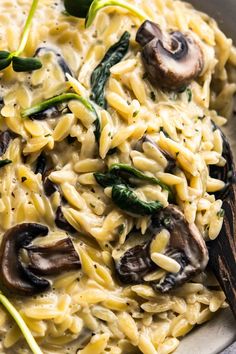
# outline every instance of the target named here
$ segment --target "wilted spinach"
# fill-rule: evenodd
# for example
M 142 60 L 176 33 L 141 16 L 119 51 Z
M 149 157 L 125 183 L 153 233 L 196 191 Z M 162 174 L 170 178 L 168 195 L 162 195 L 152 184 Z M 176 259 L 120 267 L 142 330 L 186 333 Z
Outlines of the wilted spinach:
M 91 86 L 92 92 L 91 99 L 95 102 L 101 107 L 107 109 L 107 103 L 105 97 L 105 91 L 104 93 L 106 82 L 110 75 L 110 68 L 116 64 L 121 61 L 128 51 L 129 45 L 130 34 L 126 31 L 121 37 L 119 41 L 112 46 L 110 48 L 105 55 L 100 64 L 96 67 L 91 76 Z
M 125 164 L 120 164 L 116 163 L 118 164 L 113 164 L 110 169 L 110 173 L 111 173 L 118 176 L 123 178 L 124 180 L 128 180 L 130 185 L 131 183 L 132 185 L 132 179 L 134 183 L 135 177 L 137 180 L 150 182 L 151 184 L 155 184 L 161 186 L 163 190 L 167 190 L 170 194 L 172 192 L 171 191 L 169 187 L 158 179 L 157 178 L 148 176 L 142 172 L 135 168 L 129 165 Z
M 172 199 L 172 192 L 169 187 L 154 177 L 151 177 L 146 175 L 132 166 L 124 164 L 113 164 L 107 173 L 94 173 L 94 176 L 98 184 L 99 184 L 104 188 L 108 187 L 112 187 L 112 199 L 115 204 L 123 210 L 127 211 L 126 212 L 138 215 L 151 215 L 157 210 L 163 207 L 160 202 L 145 202 L 138 198 L 134 191 L 132 189 L 141 184 L 139 182 L 148 182 L 152 184 L 160 185 L 163 189 L 168 190 L 170 196 Z
M 121 209 L 131 214 L 144 216 L 147 215 L 151 215 L 155 213 L 159 209 L 163 208 L 163 204 L 158 201 L 148 202 L 143 201 L 137 197 L 137 195 L 128 187 L 126 185 L 118 184 L 119 185 L 114 185 L 112 188 L 112 199 L 115 204 Z

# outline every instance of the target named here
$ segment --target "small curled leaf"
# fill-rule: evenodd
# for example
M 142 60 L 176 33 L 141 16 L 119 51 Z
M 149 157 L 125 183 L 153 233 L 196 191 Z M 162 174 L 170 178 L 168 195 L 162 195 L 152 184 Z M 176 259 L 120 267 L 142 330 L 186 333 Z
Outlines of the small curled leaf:
M 13 70 L 16 72 L 27 72 L 37 70 L 41 68 L 42 66 L 42 64 L 39 59 L 33 58 L 22 58 L 14 56 L 12 60 L 12 62 Z

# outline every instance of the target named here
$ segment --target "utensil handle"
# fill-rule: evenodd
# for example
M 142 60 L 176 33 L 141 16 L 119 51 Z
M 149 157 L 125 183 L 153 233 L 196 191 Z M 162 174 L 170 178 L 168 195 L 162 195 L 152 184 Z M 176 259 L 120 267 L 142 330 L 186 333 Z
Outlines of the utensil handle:
M 223 226 L 221 231 L 219 235 L 216 240 L 210 242 L 209 250 L 210 260 L 209 264 L 216 276 L 221 286 L 225 293 L 228 302 L 236 319 L 236 185 L 232 184 L 229 188 L 229 194 L 227 198 L 223 203 L 222 207 L 225 212 Z

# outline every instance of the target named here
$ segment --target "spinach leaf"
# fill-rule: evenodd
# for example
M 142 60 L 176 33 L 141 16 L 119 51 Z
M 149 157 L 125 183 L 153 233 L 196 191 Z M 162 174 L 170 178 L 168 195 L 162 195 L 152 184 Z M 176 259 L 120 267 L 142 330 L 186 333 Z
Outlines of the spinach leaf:
M 107 52 L 99 65 L 96 67 L 91 76 L 91 84 L 92 92 L 91 99 L 95 102 L 101 107 L 107 109 L 107 103 L 105 97 L 105 93 L 104 93 L 106 82 L 110 75 L 110 68 L 116 64 L 121 61 L 128 51 L 130 34 L 126 31 L 122 36 L 119 41 L 112 46 Z
M 153 184 L 158 184 L 164 189 L 168 190 L 169 194 L 171 198 L 173 197 L 172 192 L 169 187 L 164 184 L 154 177 L 150 177 L 146 175 L 140 171 L 136 169 L 131 166 L 124 164 L 113 164 L 107 173 L 94 173 L 94 176 L 98 184 L 99 184 L 104 188 L 108 187 L 112 187 L 112 199 L 115 204 L 120 208 L 128 213 L 139 215 L 151 215 L 164 206 L 159 201 L 147 202 L 140 200 L 135 193 L 131 188 L 136 186 L 140 180 L 146 181 Z
M 44 115 L 44 114 L 47 110 L 56 106 L 62 103 L 67 102 L 71 100 L 77 100 L 81 102 L 88 110 L 94 114 L 96 118 L 94 122 L 95 129 L 94 132 L 97 141 L 99 141 L 100 135 L 100 120 L 98 115 L 97 112 L 94 107 L 90 102 L 90 101 L 85 98 L 74 93 L 66 93 L 59 95 L 51 98 L 35 105 L 22 111 L 21 113 L 23 118 L 25 118 L 29 117 L 33 120 L 35 115 L 37 117 L 41 112 L 45 118 L 48 114 Z
M 4 166 L 9 164 L 12 163 L 12 160 L 6 159 L 2 160 L 0 160 L 0 168 L 4 167 Z
M 113 174 L 108 172 L 109 173 L 104 174 L 102 173 L 96 172 L 95 171 L 94 176 L 98 184 L 100 184 L 103 188 L 110 187 L 118 183 L 119 184 L 124 184 L 124 181 Z
M 130 178 L 135 177 L 139 180 L 141 180 L 149 182 L 152 184 L 154 184 L 158 185 L 162 187 L 162 189 L 166 190 L 169 192 L 171 192 L 170 188 L 165 184 L 158 179 L 157 178 L 148 176 L 142 172 L 135 168 L 129 165 L 125 164 L 121 164 L 117 163 L 112 165 L 109 171 L 111 173 L 121 177 L 126 180 L 130 180 Z
M 163 204 L 158 201 L 148 202 L 143 201 L 137 197 L 137 195 L 128 187 L 126 185 L 118 184 L 119 185 L 114 185 L 112 188 L 112 199 L 115 204 L 121 209 L 131 214 L 144 216 L 147 215 L 151 215 L 162 208 L 163 208 Z
M 167 185 L 156 178 L 148 176 L 139 170 L 129 165 L 120 163 L 116 163 L 111 166 L 109 170 L 106 174 L 100 173 L 94 173 L 94 176 L 97 182 L 104 188 L 115 185 L 120 184 L 126 185 L 132 187 L 136 187 L 141 181 L 148 182 L 152 184 L 159 185 L 163 189 L 168 191 L 169 195 L 169 200 L 172 201 L 173 199 L 173 193 L 171 189 Z

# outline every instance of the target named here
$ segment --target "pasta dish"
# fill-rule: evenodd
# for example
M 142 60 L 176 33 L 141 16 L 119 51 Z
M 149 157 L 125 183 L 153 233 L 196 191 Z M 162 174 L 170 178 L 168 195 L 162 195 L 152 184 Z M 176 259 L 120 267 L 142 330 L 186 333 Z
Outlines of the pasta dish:
M 194 328 L 213 318 L 216 312 L 228 306 L 224 294 L 209 267 L 208 243 L 219 235 L 224 220 L 223 197 L 232 176 L 225 180 L 220 177 L 227 162 L 224 153 L 227 142 L 221 128 L 232 114 L 234 95 L 236 91 L 236 50 L 212 18 L 196 10 L 188 3 L 176 0 L 40 0 L 1 0 L 0 5 L 0 288 L 0 318 L 1 330 L 0 353 L 89 354 L 166 354 L 174 352 L 183 337 Z

